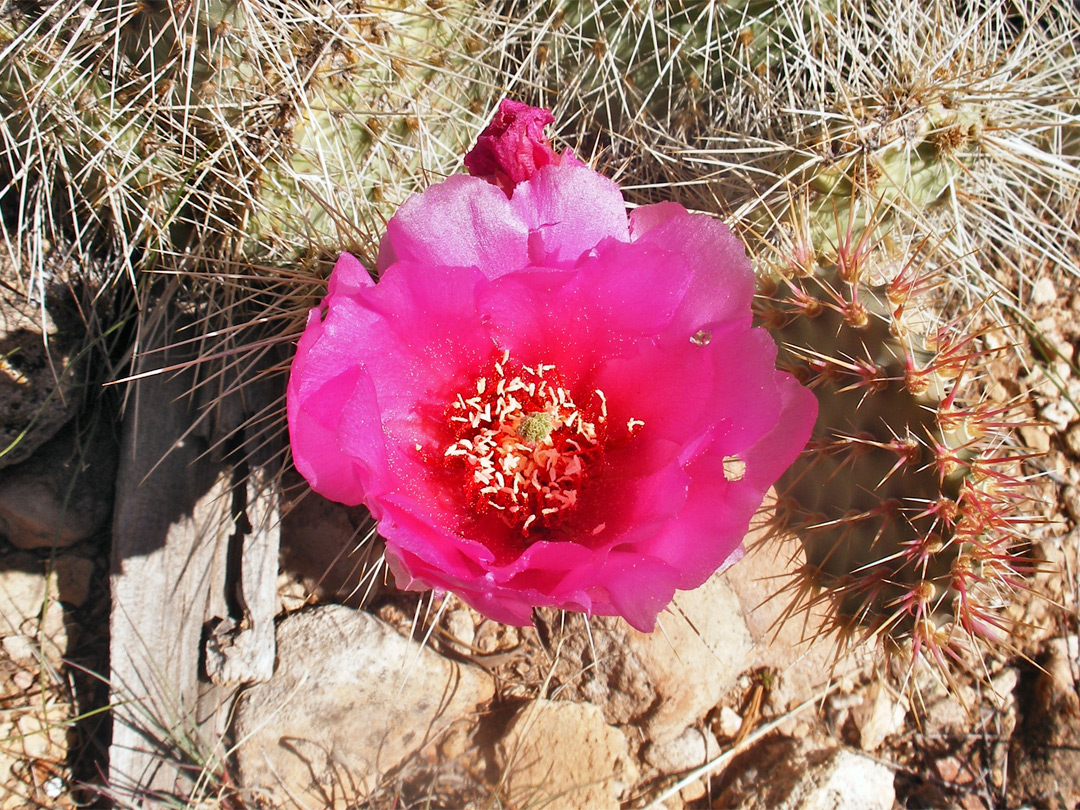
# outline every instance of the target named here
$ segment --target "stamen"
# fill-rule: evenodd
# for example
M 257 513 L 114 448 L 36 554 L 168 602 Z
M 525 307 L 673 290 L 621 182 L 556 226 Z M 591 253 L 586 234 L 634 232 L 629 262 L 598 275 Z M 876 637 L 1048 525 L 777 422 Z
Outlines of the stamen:
M 493 364 L 493 374 L 476 377 L 473 397 L 457 393 L 447 412 L 447 422 L 457 439 L 443 451 L 447 466 L 463 467 L 467 474 L 464 483 L 471 508 L 480 515 L 493 508 L 509 526 L 519 528 L 526 541 L 536 531 L 555 527 L 578 504 L 581 487 L 603 452 L 607 406 L 606 397 L 598 388 L 591 392 L 591 403 L 580 409 L 552 364 L 538 363 L 533 367 L 519 365 L 516 373 L 506 350 Z M 631 418 L 627 426 L 632 435 L 645 423 Z

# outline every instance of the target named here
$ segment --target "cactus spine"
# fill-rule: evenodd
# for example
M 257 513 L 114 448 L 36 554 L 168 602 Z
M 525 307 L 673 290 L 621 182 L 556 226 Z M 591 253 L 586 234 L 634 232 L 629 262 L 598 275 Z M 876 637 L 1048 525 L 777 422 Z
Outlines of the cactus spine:
M 199 256 L 276 262 L 347 244 L 363 244 L 398 203 L 429 176 L 457 168 L 459 144 L 480 125 L 495 92 L 481 53 L 492 15 L 472 15 L 469 4 L 398 0 L 375 7 L 345 0 L 314 6 L 288 1 L 222 0 L 161 6 L 125 0 L 65 0 L 39 13 L 10 8 L 0 23 L 0 147 L 10 180 L 4 193 L 25 225 L 40 221 L 81 233 L 94 232 L 135 263 L 168 264 L 177 251 L 195 251 Z

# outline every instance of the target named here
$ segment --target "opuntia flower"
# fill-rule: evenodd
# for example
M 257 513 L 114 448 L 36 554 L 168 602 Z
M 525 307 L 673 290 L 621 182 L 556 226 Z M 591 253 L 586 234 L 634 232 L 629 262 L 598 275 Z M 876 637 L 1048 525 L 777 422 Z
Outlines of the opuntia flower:
M 514 185 L 511 196 L 481 177 L 454 176 L 407 200 L 390 222 L 379 252 L 377 284 L 356 258 L 343 253 L 332 272 L 327 297 L 310 315 L 292 367 L 287 396 L 293 461 L 315 490 L 334 501 L 368 506 L 386 543 L 386 557 L 399 587 L 449 590 L 495 621 L 525 625 L 538 605 L 621 617 L 648 632 L 677 589 L 692 589 L 741 555 L 741 541 L 766 492 L 804 447 L 816 417 L 816 399 L 790 376 L 775 369 L 776 346 L 766 330 L 751 328 L 752 272 L 743 247 L 723 223 L 668 202 L 639 208 L 629 214 L 616 184 L 576 160 L 544 165 Z
M 531 178 L 537 170 L 547 165 L 576 160 L 571 153 L 557 154 L 544 134 L 544 126 L 554 122 L 551 112 L 507 98 L 501 102 L 492 120 L 480 135 L 475 146 L 464 158 L 464 165 L 471 175 L 485 179 L 500 187 L 509 195 L 517 184 Z

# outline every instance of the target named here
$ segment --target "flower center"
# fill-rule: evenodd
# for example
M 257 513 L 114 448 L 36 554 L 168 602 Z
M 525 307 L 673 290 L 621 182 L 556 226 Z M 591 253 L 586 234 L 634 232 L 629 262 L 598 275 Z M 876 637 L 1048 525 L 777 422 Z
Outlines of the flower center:
M 469 507 L 479 515 L 495 510 L 506 523 L 527 536 L 536 529 L 554 527 L 576 507 L 581 487 L 603 453 L 607 414 L 606 400 L 599 388 L 590 392 L 589 401 L 579 408 L 553 365 L 511 367 L 508 352 L 504 352 L 500 361 L 493 362 L 492 372 L 478 378 L 469 396 L 459 393 L 446 412 L 456 439 L 443 452 L 449 466 L 463 470 Z

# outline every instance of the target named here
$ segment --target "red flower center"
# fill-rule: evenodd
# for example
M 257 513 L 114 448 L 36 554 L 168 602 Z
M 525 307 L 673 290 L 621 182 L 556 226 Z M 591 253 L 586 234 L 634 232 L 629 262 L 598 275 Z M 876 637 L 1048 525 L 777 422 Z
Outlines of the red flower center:
M 575 509 L 584 482 L 600 465 L 606 433 L 607 409 L 605 395 L 598 389 L 592 390 L 583 406 L 577 404 L 554 365 L 511 366 L 508 351 L 493 363 L 491 372 L 478 378 L 467 394 L 458 393 L 446 414 L 455 439 L 443 453 L 450 467 L 462 470 L 469 506 L 479 515 L 495 510 L 508 525 L 521 531 L 525 537 L 539 528 L 553 528 Z

